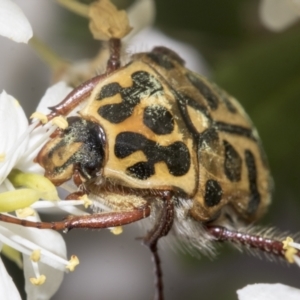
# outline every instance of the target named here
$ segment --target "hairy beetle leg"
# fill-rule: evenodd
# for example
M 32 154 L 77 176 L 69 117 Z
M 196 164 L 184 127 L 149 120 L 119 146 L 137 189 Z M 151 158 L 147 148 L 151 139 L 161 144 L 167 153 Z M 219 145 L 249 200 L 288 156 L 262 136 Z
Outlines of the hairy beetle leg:
M 279 257 L 286 258 L 284 246 L 283 242 L 278 240 L 253 234 L 241 232 L 230 230 L 220 226 L 207 226 L 208 232 L 216 238 L 216 240 L 221 242 L 226 241 L 255 249 L 265 252 L 269 254 L 272 254 Z M 300 251 L 298 250 L 294 255 L 300 257 Z

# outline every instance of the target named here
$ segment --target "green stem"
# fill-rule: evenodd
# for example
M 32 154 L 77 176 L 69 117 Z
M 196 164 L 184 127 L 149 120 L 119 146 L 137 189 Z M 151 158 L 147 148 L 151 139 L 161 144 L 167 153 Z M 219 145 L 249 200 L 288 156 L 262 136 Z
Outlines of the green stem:
M 69 65 L 68 62 L 63 59 L 45 44 L 40 40 L 36 37 L 33 37 L 29 42 L 29 43 L 33 48 L 42 60 L 54 71 L 58 70 L 65 67 Z
M 56 0 L 59 4 L 71 11 L 83 17 L 84 17 L 88 18 L 89 14 L 89 6 L 78 2 L 74 0 Z

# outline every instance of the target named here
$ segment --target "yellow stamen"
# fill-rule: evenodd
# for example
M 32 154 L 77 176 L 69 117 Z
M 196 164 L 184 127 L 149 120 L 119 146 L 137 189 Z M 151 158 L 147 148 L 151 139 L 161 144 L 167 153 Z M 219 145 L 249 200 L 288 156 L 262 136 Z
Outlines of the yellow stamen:
M 0 193 L 0 212 L 11 212 L 21 208 L 24 208 L 29 206 L 40 199 L 40 193 L 37 191 L 30 189 L 19 189 L 17 190 Z
M 290 244 L 294 242 L 292 238 L 291 237 L 287 237 L 282 243 L 283 243 L 283 249 L 287 251 L 285 251 L 285 256 L 286 260 L 290 263 L 294 263 L 295 261 L 294 257 L 298 250 L 290 245 Z
M 117 227 L 110 228 L 110 230 L 114 235 L 118 235 L 122 233 L 123 231 L 123 230 L 122 226 L 115 226 Z
M 57 126 L 61 129 L 66 129 L 68 127 L 68 123 L 66 119 L 64 117 L 60 116 L 53 118 L 52 123 L 53 124 Z
M 34 112 L 30 117 L 30 119 L 37 119 L 43 124 L 44 124 L 48 122 L 48 119 L 46 115 L 42 113 L 38 112 Z
M 40 193 L 40 198 L 51 201 L 59 199 L 56 188 L 51 182 L 51 181 L 41 175 L 30 173 L 24 173 L 18 170 L 11 170 L 13 171 L 9 174 L 8 178 L 15 187 L 24 187 L 32 189 Z M 28 206 L 30 205 L 26 205 L 18 208 L 23 208 Z
M 5 161 L 6 155 L 5 153 L 0 153 L 0 162 L 1 162 Z
M 86 208 L 90 207 L 93 203 L 87 196 L 86 194 L 80 197 L 79 198 L 79 199 L 84 201 L 84 207 Z
M 36 214 L 35 210 L 30 207 L 26 207 L 26 208 L 16 210 L 16 216 L 19 218 L 23 219 L 30 216 L 35 216 Z
M 69 259 L 69 263 L 66 267 L 66 269 L 67 269 L 72 272 L 73 271 L 74 271 L 76 266 L 80 263 L 78 257 L 76 255 L 72 255 L 70 261 Z
M 46 277 L 45 275 L 41 275 L 37 278 L 30 278 L 30 282 L 34 285 L 40 285 L 44 284 L 45 280 L 46 282 Z
M 37 262 L 40 261 L 41 255 L 41 250 L 39 249 L 37 249 L 33 251 L 30 257 L 30 258 L 33 262 Z
M 119 10 L 108 0 L 99 0 L 92 3 L 89 7 L 89 12 L 90 24 L 89 26 L 94 38 L 100 40 L 108 40 L 112 38 L 122 39 L 124 37 L 130 32 L 132 28 L 130 27 L 128 18 L 126 12 L 123 10 Z

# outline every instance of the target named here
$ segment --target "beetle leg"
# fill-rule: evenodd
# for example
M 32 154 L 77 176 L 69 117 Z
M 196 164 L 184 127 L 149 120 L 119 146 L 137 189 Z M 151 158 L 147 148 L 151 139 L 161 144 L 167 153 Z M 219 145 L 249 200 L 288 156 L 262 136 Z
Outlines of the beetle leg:
M 208 232 L 215 237 L 217 241 L 221 242 L 226 241 L 255 249 L 271 254 L 278 257 L 286 258 L 286 250 L 284 249 L 284 245 L 283 241 L 278 240 L 249 233 L 230 230 L 220 226 L 207 226 Z M 300 250 L 294 249 L 298 251 L 293 255 L 300 257 Z
M 108 41 L 109 45 L 109 51 L 110 55 L 108 60 L 105 74 L 99 75 L 83 83 L 70 92 L 59 104 L 49 108 L 53 111 L 47 116 L 49 121 L 50 120 L 57 116 L 61 115 L 66 116 L 76 107 L 88 97 L 89 97 L 91 93 L 97 84 L 102 80 L 108 76 L 106 75 L 120 68 L 121 62 L 120 64 L 121 43 L 120 39 L 113 38 Z
M 89 97 L 96 85 L 102 80 L 106 77 L 106 74 L 102 74 L 94 77 L 91 79 L 83 83 L 74 89 L 57 105 L 49 108 L 52 112 L 47 116 L 49 121 L 55 117 L 61 115 L 65 116 L 67 115 L 76 107 L 88 97 Z
M 82 191 L 79 191 L 72 193 L 68 195 L 67 196 L 65 199 L 66 200 L 81 200 L 81 199 L 85 194 L 86 196 L 86 192 Z
M 24 226 L 28 227 L 32 227 L 42 229 L 65 230 L 70 230 L 74 228 L 78 228 L 97 229 L 113 227 L 126 225 L 142 219 L 148 217 L 150 214 L 150 208 L 146 207 L 143 209 L 135 209 L 131 211 L 119 212 L 113 212 L 96 214 L 80 216 L 70 216 L 62 221 L 54 222 L 34 222 L 23 219 L 18 219 L 14 217 L 8 215 L 0 214 L 0 221 L 2 221 Z
M 121 63 L 120 62 L 121 44 L 121 40 L 116 38 L 112 38 L 108 41 L 109 47 L 109 51 L 110 55 L 108 60 L 107 62 L 106 73 L 108 74 L 120 68 Z
M 157 243 L 160 238 L 167 235 L 171 228 L 173 223 L 174 217 L 174 207 L 172 199 L 172 193 L 168 191 L 164 193 L 163 202 L 163 206 L 161 209 L 160 215 L 157 217 L 157 221 L 152 230 L 148 232 L 147 236 L 143 239 L 143 243 L 149 248 L 152 254 L 152 258 L 154 263 L 154 268 L 156 283 L 155 281 L 156 291 L 155 300 L 163 300 L 163 282 L 161 265 L 157 247 Z

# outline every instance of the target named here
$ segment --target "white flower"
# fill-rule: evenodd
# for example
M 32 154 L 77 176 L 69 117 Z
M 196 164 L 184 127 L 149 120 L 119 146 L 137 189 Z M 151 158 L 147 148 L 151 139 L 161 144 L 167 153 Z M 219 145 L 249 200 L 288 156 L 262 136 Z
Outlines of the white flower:
M 249 285 L 237 291 L 238 297 L 239 300 L 250 300 L 254 299 L 259 300 L 279 300 L 284 299 L 293 300 L 300 299 L 300 290 L 295 288 L 278 283 L 276 284 L 266 284 L 261 283 Z M 285 251 L 285 257 L 289 263 L 295 263 L 300 267 L 300 258 L 296 255 L 300 249 L 300 244 L 294 242 L 292 238 L 288 237 L 283 241 L 283 248 Z
M 263 23 L 268 29 L 275 31 L 281 31 L 285 29 L 293 24 L 299 20 L 300 14 L 300 0 L 261 0 L 259 10 L 260 16 Z
M 32 161 L 48 137 L 55 130 L 55 126 L 48 125 L 36 127 L 38 120 L 29 126 L 24 113 L 18 102 L 11 96 L 2 91 L 0 97 L 0 212 L 8 212 L 32 205 L 29 210 L 31 215 L 28 219 L 35 221 L 40 221 L 34 209 L 39 208 L 41 203 L 43 207 L 58 207 L 60 201 L 36 201 L 41 198 L 45 198 L 49 200 L 54 200 L 58 198 L 56 188 L 45 178 L 40 175 L 23 173 L 19 171 L 11 171 L 16 168 L 25 172 L 33 171 L 36 173 L 44 171 Z M 59 233 L 51 230 L 41 230 L 34 228 L 27 228 L 17 225 L 0 222 L 0 251 L 4 244 L 22 253 L 23 258 L 25 281 L 25 287 L 28 299 L 49 299 L 56 291 L 61 284 L 66 267 L 73 267 L 73 262 L 66 261 L 66 249 L 64 240 Z M 0 299 L 20 299 L 18 293 L 5 269 L 0 259 Z M 45 111 L 43 107 L 52 105 L 63 98 L 71 90 L 63 83 L 58 83 L 47 91 L 41 102 L 39 108 Z M 15 189 L 20 185 L 25 185 L 23 189 Z M 71 201 L 66 204 L 72 205 Z
M 1 259 L 0 260 L 0 293 L 1 299 L 11 299 L 16 300 L 21 299 L 20 295 L 11 278 L 7 272 L 3 263 Z M 2 248 L 2 245 L 0 245 L 0 248 Z
M 27 43 L 32 36 L 33 35 L 31 26 L 29 22 L 25 16 L 22 11 L 13 1 L 9 0 L 0 0 L 0 35 L 4 36 L 16 42 L 20 42 Z
M 162 45 L 171 49 L 177 53 L 182 54 L 186 62 L 187 68 L 199 73 L 207 75 L 208 71 L 203 58 L 200 55 L 194 48 L 187 44 L 171 38 L 166 35 L 162 32 L 154 28 L 153 25 L 156 13 L 155 2 L 151 0 L 142 0 L 138 1 L 135 1 L 127 10 L 128 17 L 130 21 L 130 25 L 134 29 L 123 39 L 128 45 L 127 51 L 130 53 L 134 53 L 146 51 L 151 51 L 154 47 Z M 143 13 L 147 11 L 147 14 Z
M 239 300 L 280 300 L 285 299 L 292 300 L 296 300 L 300 299 L 300 290 L 283 284 L 278 283 L 276 284 L 257 284 L 249 285 L 237 291 L 238 297 Z

